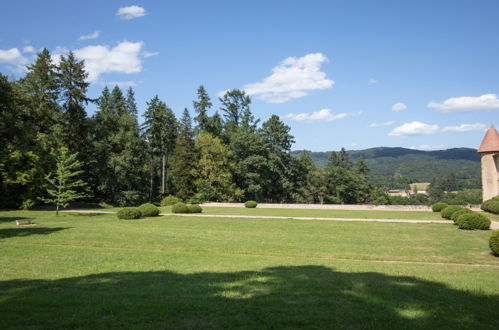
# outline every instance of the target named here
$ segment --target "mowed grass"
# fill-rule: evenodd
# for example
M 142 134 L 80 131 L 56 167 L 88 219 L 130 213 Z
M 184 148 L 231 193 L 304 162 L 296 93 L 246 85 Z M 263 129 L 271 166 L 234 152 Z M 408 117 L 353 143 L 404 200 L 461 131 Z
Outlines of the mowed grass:
M 45 328 L 151 328 L 311 328 L 380 329 L 393 328 L 449 329 L 454 328 L 495 329 L 499 323 L 499 258 L 490 255 L 487 243 L 491 231 L 461 231 L 451 224 L 366 223 L 350 222 L 180 217 L 172 216 L 123 221 L 112 214 L 82 214 L 64 213 L 58 217 L 48 211 L 0 212 L 0 329 Z M 26 217 L 33 218 L 36 226 L 16 227 L 14 221 Z

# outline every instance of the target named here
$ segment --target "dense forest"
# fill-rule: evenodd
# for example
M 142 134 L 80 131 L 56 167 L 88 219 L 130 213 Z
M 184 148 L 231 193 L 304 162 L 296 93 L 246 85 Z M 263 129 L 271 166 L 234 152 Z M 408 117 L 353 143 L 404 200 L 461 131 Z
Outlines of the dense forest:
M 77 59 L 71 52 L 55 62 L 48 50 L 44 49 L 38 54 L 35 62 L 27 68 L 26 76 L 13 81 L 0 73 L 0 208 L 28 208 L 46 203 L 61 205 L 77 200 L 123 206 L 139 204 L 146 201 L 158 203 L 169 194 L 192 203 L 207 201 L 240 201 L 251 200 L 281 203 L 392 203 L 381 187 L 388 187 L 403 181 L 377 182 L 381 168 L 391 174 L 390 157 L 373 158 L 368 155 L 349 154 L 345 150 L 329 153 L 326 160 L 317 166 L 309 152 L 301 152 L 294 157 L 291 151 L 294 140 L 289 127 L 274 114 L 262 122 L 252 114 L 250 97 L 243 91 L 236 89 L 227 91 L 220 99 L 220 109 L 214 109 L 210 98 L 202 84 L 193 95 L 192 110 L 185 108 L 178 119 L 173 110 L 157 96 L 148 101 L 140 122 L 133 89 L 123 91 L 118 86 L 104 87 L 98 99 L 90 99 L 86 93 L 89 86 L 84 62 Z M 443 192 L 465 187 L 452 176 L 434 186 L 435 198 L 441 199 Z M 407 174 L 400 165 L 398 169 L 401 178 L 421 179 L 414 172 Z M 441 176 L 440 172 L 432 170 L 423 158 L 420 170 Z M 97 104 L 97 111 L 89 118 L 85 108 L 91 103 Z M 412 198 L 411 203 L 429 203 L 430 198 Z M 457 174 L 461 165 L 454 162 Z

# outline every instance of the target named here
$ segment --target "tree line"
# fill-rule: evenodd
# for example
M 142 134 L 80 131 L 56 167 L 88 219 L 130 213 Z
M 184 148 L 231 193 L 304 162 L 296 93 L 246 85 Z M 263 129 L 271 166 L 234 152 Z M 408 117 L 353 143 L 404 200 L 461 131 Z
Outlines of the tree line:
M 0 207 L 27 207 L 45 202 L 50 195 L 52 178 L 67 157 L 78 163 L 77 174 L 71 174 L 80 184 L 75 186 L 77 196 L 85 196 L 87 201 L 104 202 L 114 205 L 136 205 L 145 201 L 158 202 L 166 196 L 173 195 L 187 201 L 240 201 L 316 203 L 353 203 L 368 202 L 376 197 L 376 190 L 368 182 L 369 169 L 362 158 L 353 163 L 345 150 L 331 154 L 326 168 L 320 169 L 313 162 L 309 153 L 303 152 L 297 157 L 290 155 L 294 139 L 289 128 L 276 114 L 262 122 L 252 114 L 250 97 L 238 89 L 228 91 L 219 99 L 221 106 L 215 110 L 208 94 L 203 86 L 199 87 L 192 103 L 193 117 L 186 107 L 179 119 L 167 104 L 157 96 L 147 102 L 142 124 L 139 124 L 138 107 L 131 87 L 124 91 L 117 86 L 111 89 L 105 86 L 97 99 L 88 98 L 87 92 L 89 85 L 84 62 L 77 59 L 73 53 L 61 56 L 57 65 L 48 50 L 43 49 L 21 79 L 13 80 L 0 73 Z M 96 102 L 97 110 L 91 117 L 87 116 L 86 105 Z

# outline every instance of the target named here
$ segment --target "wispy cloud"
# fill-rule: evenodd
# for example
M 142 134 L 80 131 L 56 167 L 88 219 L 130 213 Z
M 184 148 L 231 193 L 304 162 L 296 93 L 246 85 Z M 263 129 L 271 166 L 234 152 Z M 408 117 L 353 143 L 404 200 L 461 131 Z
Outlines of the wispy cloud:
M 144 8 L 139 6 L 133 5 L 132 6 L 124 7 L 120 7 L 117 12 L 116 15 L 125 20 L 130 20 L 135 18 L 142 17 L 146 15 L 146 12 Z
M 308 92 L 314 90 L 321 90 L 333 87 L 334 81 L 327 78 L 325 73 L 320 70 L 322 63 L 327 61 L 327 57 L 320 53 L 311 53 L 299 58 L 295 57 L 289 57 L 284 60 L 277 66 L 272 69 L 272 74 L 264 79 L 260 82 L 247 84 L 244 89 L 248 95 L 253 95 L 262 100 L 268 103 L 282 103 L 308 95 Z
M 443 132 L 460 132 L 479 131 L 485 131 L 487 127 L 486 126 L 485 124 L 480 124 L 476 123 L 478 124 L 464 124 L 457 126 L 447 126 L 442 129 Z
M 23 49 L 23 53 L 34 53 L 36 51 L 35 48 L 29 45 L 27 47 L 26 45 Z
M 375 127 L 390 126 L 396 123 L 394 122 L 396 121 L 385 121 L 387 122 L 376 123 L 372 123 L 368 126 L 371 127 Z
M 281 117 L 287 119 L 295 121 L 316 122 L 328 122 L 352 116 L 361 114 L 359 113 L 341 113 L 335 114 L 329 109 L 323 109 L 316 112 L 310 113 L 301 113 L 295 114 L 291 113 Z
M 411 146 L 410 149 L 421 150 L 427 151 L 434 150 L 442 150 L 447 148 L 447 145 L 443 144 L 439 144 L 441 145 L 435 145 L 433 146 L 429 145 Z
M 144 51 L 142 54 L 143 57 L 145 58 L 154 57 L 152 56 L 157 56 L 161 53 L 157 52 L 152 52 Z
M 392 111 L 398 112 L 403 111 L 407 109 L 407 107 L 404 103 L 398 102 L 399 103 L 395 103 L 392 107 Z
M 486 94 L 476 97 L 456 97 L 450 98 L 446 100 L 441 103 L 434 102 L 432 101 L 427 104 L 428 108 L 439 110 L 443 112 L 463 112 L 486 111 L 495 110 L 499 109 L 499 100 L 496 94 Z
M 370 84 L 375 84 L 379 83 L 379 80 L 375 79 L 369 79 L 368 82 Z
M 101 32 L 100 30 L 97 30 L 92 33 L 87 35 L 83 35 L 79 37 L 79 40 L 88 40 L 95 39 L 99 37 Z
M 464 124 L 457 126 L 446 126 L 441 128 L 437 125 L 432 125 L 416 121 L 410 123 L 406 123 L 392 130 L 389 134 L 389 136 L 406 136 L 427 135 L 439 133 L 456 132 L 486 131 L 486 125 L 477 123 L 475 124 Z

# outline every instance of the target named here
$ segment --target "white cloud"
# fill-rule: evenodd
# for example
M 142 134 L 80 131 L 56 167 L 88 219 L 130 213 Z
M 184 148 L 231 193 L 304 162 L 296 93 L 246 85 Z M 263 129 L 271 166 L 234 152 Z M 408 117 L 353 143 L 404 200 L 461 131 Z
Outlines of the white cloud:
M 373 79 L 369 79 L 368 82 L 370 84 L 375 84 L 379 82 L 379 80 Z
M 10 69 L 16 72 L 22 72 L 26 71 L 26 66 L 29 62 L 29 59 L 22 55 L 20 50 L 17 48 L 13 48 L 5 50 L 0 49 L 0 63 L 5 63 L 9 65 Z
M 438 125 L 431 125 L 416 121 L 409 123 L 405 123 L 402 125 L 393 129 L 389 134 L 389 136 L 407 136 L 426 135 L 438 133 L 440 129 Z
M 27 45 L 29 46 L 25 46 L 23 49 L 23 53 L 34 53 L 36 51 L 34 47 Z
M 157 56 L 161 53 L 157 52 L 152 52 L 144 51 L 142 54 L 143 57 L 145 58 L 154 57 L 152 56 Z
M 410 147 L 410 149 L 421 150 L 429 151 L 432 150 L 442 150 L 447 148 L 447 145 L 443 144 L 439 144 L 441 145 L 430 146 L 432 145 L 426 145 L 414 146 Z
M 323 109 L 319 111 L 311 113 L 303 113 L 295 114 L 291 113 L 281 117 L 287 119 L 295 121 L 320 122 L 327 122 L 336 120 L 341 119 L 346 117 L 361 114 L 359 113 L 345 113 L 333 114 L 330 109 Z
M 120 88 L 127 87 L 133 87 L 137 86 L 138 82 L 134 81 L 104 81 L 106 82 L 102 82 L 102 85 L 110 86 L 114 86 L 116 85 L 120 87 Z
M 427 106 L 430 108 L 436 109 L 445 112 L 469 112 L 478 111 L 495 110 L 499 109 L 499 100 L 496 94 L 486 94 L 476 97 L 458 97 L 450 98 L 446 100 L 442 103 L 432 102 L 434 101 L 429 102 Z
M 277 66 L 272 69 L 272 74 L 260 82 L 245 85 L 244 89 L 248 95 L 253 95 L 262 100 L 269 103 L 282 103 L 308 95 L 308 91 L 315 90 L 321 90 L 333 87 L 334 81 L 327 79 L 326 74 L 320 71 L 321 64 L 328 60 L 322 53 L 311 53 L 299 58 L 295 57 L 289 57 L 284 60 Z
M 129 73 L 137 73 L 142 71 L 142 64 L 139 56 L 143 45 L 143 41 L 135 42 L 124 41 L 112 48 L 106 45 L 88 46 L 74 51 L 75 55 L 80 59 L 85 60 L 85 66 L 89 74 L 88 80 L 91 82 L 96 82 L 102 73 L 111 73 L 113 72 L 131 74 Z
M 479 131 L 485 131 L 487 127 L 483 124 L 463 124 L 459 126 L 447 126 L 442 129 L 443 132 L 460 132 Z
M 80 36 L 79 39 L 80 40 L 88 40 L 95 39 L 99 37 L 101 32 L 100 30 L 97 30 L 92 33 L 87 35 Z
M 125 20 L 130 20 L 135 18 L 142 17 L 146 15 L 146 12 L 144 8 L 139 6 L 133 5 L 132 6 L 124 7 L 120 7 L 117 12 L 116 15 Z
M 396 112 L 403 111 L 407 109 L 407 107 L 404 103 L 398 102 L 399 103 L 395 103 L 392 107 L 392 110 Z
M 395 124 L 395 121 L 388 121 L 386 122 L 376 123 L 372 123 L 368 126 L 370 127 L 374 127 L 389 126 Z

